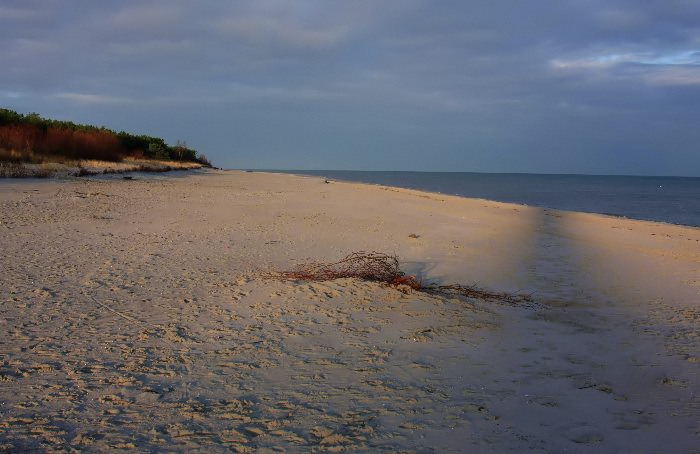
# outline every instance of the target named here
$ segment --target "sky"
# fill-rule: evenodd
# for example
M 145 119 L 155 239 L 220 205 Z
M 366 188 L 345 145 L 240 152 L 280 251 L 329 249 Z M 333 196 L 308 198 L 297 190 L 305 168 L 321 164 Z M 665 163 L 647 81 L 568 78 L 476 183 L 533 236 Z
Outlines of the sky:
M 387 170 L 615 174 L 700 176 L 700 0 L 324 0 L 187 1 L 3 0 L 0 7 L 0 106 L 22 112 L 165 138 L 171 145 L 181 139 L 223 168 Z

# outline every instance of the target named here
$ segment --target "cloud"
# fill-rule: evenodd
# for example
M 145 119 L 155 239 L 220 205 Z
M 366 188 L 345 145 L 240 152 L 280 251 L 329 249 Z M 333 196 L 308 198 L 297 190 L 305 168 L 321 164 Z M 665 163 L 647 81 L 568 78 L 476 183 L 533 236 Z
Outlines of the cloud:
M 634 53 L 607 53 L 573 60 L 557 59 L 551 60 L 550 65 L 555 71 L 564 72 L 575 72 L 599 78 L 623 79 L 627 82 L 638 81 L 653 85 L 691 85 L 700 84 L 700 51 L 691 50 L 689 51 L 679 51 L 661 52 L 653 51 Z
M 308 29 L 296 24 L 291 24 L 271 18 L 229 17 L 217 21 L 214 26 L 220 36 L 230 40 L 237 40 L 247 46 L 265 46 L 269 52 L 273 47 L 275 54 L 279 51 L 310 50 L 324 50 L 336 47 L 343 36 L 342 30 L 327 28 Z
M 555 161 L 559 170 L 583 169 L 581 154 L 591 148 L 633 156 L 634 150 L 660 148 L 672 142 L 682 156 L 693 156 L 689 148 L 700 140 L 694 121 L 700 96 L 700 2 L 677 0 L 543 0 L 533 3 L 520 0 L 463 0 L 379 2 L 369 0 L 292 2 L 281 0 L 189 2 L 185 0 L 122 1 L 80 0 L 63 4 L 51 0 L 6 0 L 0 8 L 0 91 L 8 107 L 105 124 L 183 139 L 200 146 L 222 165 L 257 166 L 254 161 L 274 162 L 276 158 L 293 167 L 295 157 L 352 167 L 353 148 L 363 168 L 385 166 L 408 154 L 415 163 L 428 148 L 442 167 L 469 170 L 551 171 Z M 242 163 L 229 152 L 232 148 L 251 150 Z M 606 171 L 605 154 L 601 152 L 600 172 Z
M 111 104 L 118 103 L 122 104 L 127 103 L 134 103 L 134 100 L 125 98 L 119 98 L 115 97 L 84 93 L 57 93 L 52 95 L 50 97 L 80 104 Z
M 639 53 L 607 53 L 596 55 L 581 59 L 569 60 L 552 59 L 552 65 L 561 69 L 574 69 L 581 68 L 602 69 L 623 64 L 635 64 L 666 67 L 671 66 L 700 66 L 700 51 L 696 50 L 689 51 L 681 51 L 661 53 L 652 51 Z
M 686 51 L 657 55 L 644 59 L 640 59 L 640 63 L 652 65 L 662 65 L 664 66 L 669 65 L 674 66 L 678 65 L 689 66 L 700 66 L 700 51 L 696 50 Z
M 657 85 L 676 86 L 690 86 L 695 85 L 700 86 L 700 67 L 696 67 L 692 68 L 667 68 L 659 70 L 645 76 L 645 80 L 651 84 Z

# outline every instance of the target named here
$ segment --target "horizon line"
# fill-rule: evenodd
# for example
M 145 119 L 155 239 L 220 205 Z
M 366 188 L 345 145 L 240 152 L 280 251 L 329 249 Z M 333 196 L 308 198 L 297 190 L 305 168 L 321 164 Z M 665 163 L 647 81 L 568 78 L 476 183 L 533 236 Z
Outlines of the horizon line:
M 223 170 L 236 170 L 266 172 L 369 172 L 420 173 L 450 173 L 455 174 L 459 173 L 480 174 L 509 175 L 530 175 L 571 176 L 586 176 L 609 177 L 638 177 L 647 178 L 651 177 L 664 178 L 700 178 L 700 175 L 693 176 L 691 175 L 672 175 L 650 174 L 614 173 L 584 173 L 562 172 L 507 172 L 485 171 L 440 171 L 410 170 L 370 170 L 348 169 L 285 169 L 263 168 L 226 168 Z

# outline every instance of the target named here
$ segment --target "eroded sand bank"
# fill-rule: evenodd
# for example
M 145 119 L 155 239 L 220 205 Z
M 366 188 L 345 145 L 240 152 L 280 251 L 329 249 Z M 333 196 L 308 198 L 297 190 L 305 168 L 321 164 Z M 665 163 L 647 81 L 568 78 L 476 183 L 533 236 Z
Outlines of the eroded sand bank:
M 397 189 L 286 175 L 213 171 L 208 174 L 167 180 L 0 181 L 0 305 L 0 450 L 56 449 L 258 451 L 273 447 L 293 451 L 372 451 L 383 450 L 479 452 L 692 452 L 700 443 L 700 338 L 700 229 L 541 209 Z M 537 305 L 525 307 L 430 296 L 353 280 L 318 283 L 282 282 L 265 278 L 258 271 L 287 269 L 306 259 L 333 261 L 359 249 L 398 254 L 406 271 L 436 282 L 474 284 L 491 289 L 532 293 Z

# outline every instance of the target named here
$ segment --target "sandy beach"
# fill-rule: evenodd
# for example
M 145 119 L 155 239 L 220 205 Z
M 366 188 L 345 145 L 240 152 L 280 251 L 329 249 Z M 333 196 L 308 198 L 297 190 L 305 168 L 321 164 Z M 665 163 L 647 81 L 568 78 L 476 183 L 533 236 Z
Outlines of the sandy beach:
M 401 189 L 324 180 L 316 177 L 213 170 L 194 175 L 149 179 L 0 180 L 0 390 L 0 452 L 46 451 L 315 452 L 419 452 L 700 453 L 700 229 L 545 209 Z M 403 270 L 429 282 L 473 284 L 490 290 L 532 295 L 533 303 L 521 305 L 433 295 L 352 279 L 323 282 L 294 282 L 275 278 L 273 273 L 309 261 L 334 262 L 355 251 L 376 251 L 399 256 Z

